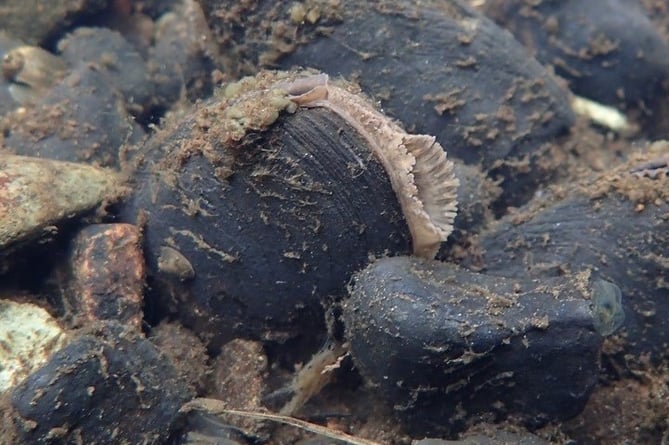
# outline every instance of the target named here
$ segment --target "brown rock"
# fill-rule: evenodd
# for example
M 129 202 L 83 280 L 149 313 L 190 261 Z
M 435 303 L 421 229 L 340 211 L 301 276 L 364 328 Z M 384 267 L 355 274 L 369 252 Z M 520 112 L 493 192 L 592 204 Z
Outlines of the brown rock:
M 87 320 L 115 320 L 140 330 L 143 316 L 142 309 L 145 268 L 141 244 L 141 235 L 137 227 L 129 224 L 98 224 L 83 228 L 72 243 L 71 264 L 72 272 L 71 290 L 66 298 L 66 303 L 74 316 Z
M 265 389 L 265 379 L 267 372 L 268 362 L 261 343 L 247 340 L 235 339 L 224 345 L 214 365 L 214 397 L 220 399 L 229 409 L 256 410 L 262 407 L 261 399 Z M 263 436 L 262 431 L 266 432 L 266 428 L 253 419 L 247 419 L 231 418 L 234 424 L 248 431 Z M 258 430 L 259 426 L 264 430 Z
M 201 392 L 211 375 L 211 371 L 208 361 L 207 352 L 203 344 L 197 336 L 191 331 L 186 329 L 177 322 L 164 322 L 151 330 L 150 339 L 161 351 L 171 359 L 182 379 L 188 382 L 195 392 Z

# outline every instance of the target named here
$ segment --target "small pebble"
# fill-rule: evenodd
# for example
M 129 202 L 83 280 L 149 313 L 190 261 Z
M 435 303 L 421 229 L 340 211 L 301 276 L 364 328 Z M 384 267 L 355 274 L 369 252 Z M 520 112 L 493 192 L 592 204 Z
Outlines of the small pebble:
M 120 176 L 111 171 L 87 165 L 19 156 L 0 154 L 0 254 L 17 243 L 38 237 L 53 230 L 53 226 L 92 210 L 104 202 L 118 198 L 122 191 Z
M 12 391 L 9 410 L 19 442 L 28 445 L 49 443 L 56 437 L 63 443 L 110 444 L 135 444 L 162 445 L 174 429 L 180 407 L 193 396 L 187 384 L 178 378 L 177 372 L 169 359 L 139 333 L 116 323 L 106 323 L 97 325 L 79 333 L 61 350 L 53 354 L 47 363 L 33 373 Z
M 68 337 L 56 320 L 46 310 L 31 303 L 20 303 L 9 300 L 0 299 L 0 394 L 4 393 L 18 384 L 50 358 L 51 354 L 65 344 Z

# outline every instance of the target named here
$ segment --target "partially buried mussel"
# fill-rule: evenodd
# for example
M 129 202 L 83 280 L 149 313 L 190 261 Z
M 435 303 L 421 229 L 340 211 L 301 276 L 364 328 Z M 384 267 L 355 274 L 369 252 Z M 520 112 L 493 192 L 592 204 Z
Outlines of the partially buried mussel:
M 378 259 L 353 277 L 350 296 L 342 305 L 345 334 L 353 362 L 369 384 L 378 391 L 413 435 L 455 435 L 483 419 L 511 418 L 533 428 L 575 416 L 582 410 L 603 371 L 632 369 L 666 361 L 669 330 L 667 288 L 667 264 L 669 192 L 667 166 L 669 144 L 658 140 L 606 172 L 586 175 L 565 188 L 546 190 L 545 195 L 482 230 L 479 239 L 481 250 L 455 264 L 404 257 Z
M 121 211 L 122 218 L 141 223 L 144 228 L 150 283 L 158 292 L 150 304 L 177 312 L 180 318 L 215 345 L 234 335 L 281 340 L 305 329 L 323 325 L 322 299 L 342 295 L 350 275 L 376 256 L 413 253 L 423 257 L 433 257 L 450 232 L 455 215 L 457 182 L 443 148 L 430 136 L 408 134 L 372 106 L 353 85 L 329 81 L 325 74 L 263 72 L 222 89 L 214 99 L 159 135 L 135 158 L 137 190 Z

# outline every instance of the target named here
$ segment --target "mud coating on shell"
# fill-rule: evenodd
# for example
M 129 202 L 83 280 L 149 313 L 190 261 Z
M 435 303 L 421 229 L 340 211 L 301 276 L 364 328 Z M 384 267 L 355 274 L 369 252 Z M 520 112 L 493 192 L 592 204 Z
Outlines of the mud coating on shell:
M 577 0 L 529 2 L 516 0 L 493 0 L 487 2 L 485 8 L 487 14 L 507 29 L 545 65 L 552 66 L 556 73 L 568 81 L 570 89 L 575 93 L 604 104 L 615 105 L 641 106 L 650 114 L 654 113 L 664 90 L 669 66 L 667 62 L 669 47 L 653 24 L 639 1 L 617 0 L 602 0 L 586 2 Z
M 31 444 L 62 443 L 110 444 L 114 443 L 135 444 L 152 444 L 165 443 L 177 424 L 178 409 L 194 395 L 172 363 L 161 351 L 140 333 L 115 322 L 96 324 L 76 332 L 65 346 L 51 355 L 46 363 L 13 389 L 10 395 L 10 414 L 20 439 L 12 443 Z
M 575 279 L 567 276 L 546 279 L 542 281 L 515 279 L 470 272 L 451 264 L 406 257 L 380 258 L 354 276 L 349 298 L 343 302 L 343 318 L 354 364 L 366 380 L 394 409 L 396 414 L 414 435 L 455 435 L 483 417 L 499 420 L 510 416 L 536 428 L 549 420 L 564 419 L 575 415 L 581 410 L 598 379 L 600 349 L 603 339 L 595 330 L 589 300 L 584 297 Z
M 518 206 L 533 195 L 535 188 L 559 172 L 549 153 L 557 137 L 566 136 L 573 120 L 566 91 L 554 79 L 511 35 L 460 1 L 450 0 L 376 2 L 339 1 L 333 15 L 325 13 L 333 2 L 329 1 L 317 23 L 292 22 L 290 12 L 295 1 L 260 0 L 243 6 L 229 0 L 207 1 L 215 13 L 209 15 L 209 22 L 220 44 L 231 54 L 230 70 L 244 73 L 255 71 L 260 67 L 277 67 L 288 69 L 297 66 L 309 66 L 330 74 L 356 80 L 364 91 L 380 101 L 384 113 L 399 120 L 413 132 L 433 135 L 448 151 L 449 158 L 459 158 L 470 164 L 479 164 L 501 182 L 504 193 L 495 207 L 499 210 L 509 205 Z M 240 16 L 248 26 L 239 27 Z

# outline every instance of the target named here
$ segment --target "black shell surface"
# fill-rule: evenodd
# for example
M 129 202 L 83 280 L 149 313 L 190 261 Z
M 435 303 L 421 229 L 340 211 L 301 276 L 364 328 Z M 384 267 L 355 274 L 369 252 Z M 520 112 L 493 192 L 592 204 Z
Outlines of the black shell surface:
M 300 109 L 293 114 L 284 114 L 265 131 L 249 133 L 238 146 L 211 145 L 211 150 L 227 160 L 225 166 L 218 165 L 203 154 L 194 133 L 197 123 L 193 117 L 186 118 L 169 134 L 150 144 L 136 178 L 136 192 L 121 211 L 123 218 L 143 223 L 150 279 L 156 291 L 150 304 L 169 309 L 203 336 L 216 343 L 233 335 L 279 339 L 323 325 L 321 301 L 341 295 L 351 274 L 366 265 L 370 257 L 388 254 L 408 254 L 411 249 L 410 235 L 386 172 L 373 157 L 358 133 L 332 112 L 322 109 Z M 188 274 L 174 273 L 174 267 L 160 267 L 162 248 L 166 246 L 177 251 Z M 164 167 L 175 159 L 176 166 Z
M 414 435 L 454 435 L 481 418 L 501 420 L 510 416 L 536 427 L 550 420 L 565 419 L 580 412 L 597 382 L 599 370 L 599 349 L 603 339 L 596 330 L 589 302 L 580 291 L 577 281 L 568 277 L 546 280 L 512 279 L 470 272 L 447 263 L 421 261 L 409 256 L 379 259 L 356 275 L 350 299 L 345 301 L 343 314 L 353 359 L 358 369 L 388 402 Z

